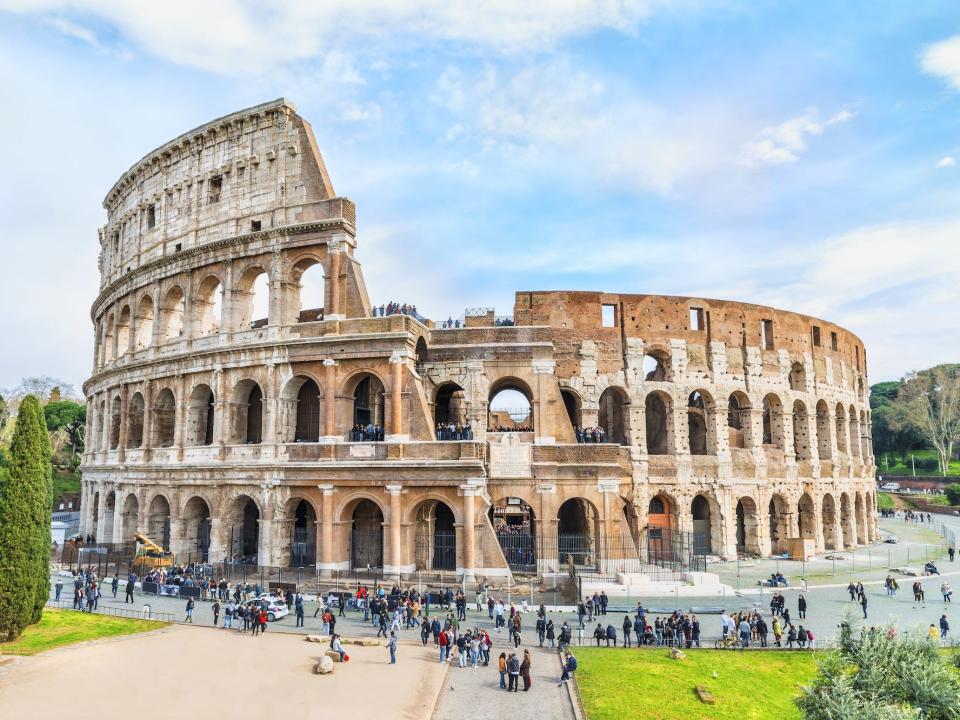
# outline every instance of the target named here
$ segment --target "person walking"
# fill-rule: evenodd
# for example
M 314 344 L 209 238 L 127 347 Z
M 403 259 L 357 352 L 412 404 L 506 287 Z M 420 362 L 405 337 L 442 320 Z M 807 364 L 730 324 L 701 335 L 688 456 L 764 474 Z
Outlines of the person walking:
M 798 599 L 798 615 L 799 619 L 806 619 L 807 603 L 805 596 L 801 593 Z
M 54 587 L 55 589 L 55 602 L 59 602 L 60 600 L 63 588 L 63 582 L 61 579 L 57 579 Z
M 855 584 L 851 581 L 848 585 L 847 590 L 850 596 L 850 601 L 855 601 L 857 594 L 857 588 Z
M 555 646 L 555 628 L 552 619 L 547 621 L 546 628 L 546 639 L 548 644 L 548 648 L 553 649 Z
M 134 589 L 137 578 L 136 573 L 131 573 L 128 577 L 125 589 L 125 603 L 134 603 Z
M 945 639 L 947 638 L 950 629 L 949 624 L 947 618 L 944 613 L 939 620 L 940 636 Z
M 544 617 L 538 616 L 536 623 L 536 630 L 538 637 L 539 642 L 539 646 L 542 647 L 545 639 L 546 631 L 546 623 Z
M 193 621 L 192 618 L 195 605 L 194 601 L 192 597 L 187 599 L 186 608 L 186 617 L 184 622 L 188 622 L 192 624 Z
M 951 563 L 954 561 L 955 553 L 955 548 L 951 545 L 948 550 L 948 554 L 949 560 Z
M 529 691 L 531 684 L 531 677 L 530 673 L 531 665 L 531 658 L 529 650 L 524 650 L 523 659 L 520 665 L 520 675 L 523 679 L 523 691 L 525 692 Z
M 860 596 L 860 602 L 862 609 L 864 619 L 868 618 L 867 611 L 868 603 L 867 596 L 864 591 Z
M 299 592 L 296 596 L 294 604 L 296 620 L 296 627 L 304 627 L 304 605 L 302 596 Z
M 221 608 L 220 600 L 215 600 L 212 606 L 212 609 L 214 621 L 214 627 L 218 627 L 218 621 Z
M 119 580 L 118 573 L 115 573 L 111 583 L 112 595 L 115 600 L 117 596 L 119 585 Z
M 948 582 L 944 581 L 941 586 L 941 592 L 945 603 L 951 603 L 952 588 Z
M 396 664 L 396 657 L 397 647 L 398 643 L 396 633 L 391 630 L 389 639 L 388 644 L 388 648 L 390 655 L 390 664 Z

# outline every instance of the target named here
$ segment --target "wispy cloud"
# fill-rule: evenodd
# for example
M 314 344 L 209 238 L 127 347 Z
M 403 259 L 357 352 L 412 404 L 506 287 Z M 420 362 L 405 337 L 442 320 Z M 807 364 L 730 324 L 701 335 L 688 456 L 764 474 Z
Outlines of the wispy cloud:
M 960 35 L 955 35 L 944 40 L 925 46 L 921 54 L 921 67 L 926 73 L 943 78 L 954 90 L 960 91 Z
M 46 16 L 40 19 L 43 25 L 51 28 L 63 36 L 81 41 L 91 47 L 99 54 L 115 56 L 122 59 L 130 59 L 134 56 L 129 51 L 110 46 L 102 42 L 96 33 L 89 28 L 66 18 L 58 16 Z
M 937 164 L 937 168 L 950 168 L 956 166 L 956 159 L 952 156 L 945 156 L 939 160 Z
M 744 144 L 740 161 L 741 165 L 752 168 L 766 166 L 795 163 L 808 151 L 808 141 L 811 136 L 819 136 L 830 126 L 849 121 L 855 114 L 845 108 L 825 121 L 819 121 L 817 108 L 811 108 L 804 115 L 787 120 L 778 125 L 765 128 L 756 139 Z

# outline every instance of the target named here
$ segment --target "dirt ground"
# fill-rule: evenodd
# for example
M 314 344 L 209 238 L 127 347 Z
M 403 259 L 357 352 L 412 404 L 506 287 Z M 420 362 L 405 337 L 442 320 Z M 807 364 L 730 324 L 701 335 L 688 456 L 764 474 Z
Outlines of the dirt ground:
M 301 635 L 269 633 L 259 638 L 220 629 L 179 626 L 153 633 L 69 647 L 18 660 L 0 671 L 0 706 L 3 716 L 40 718 L 61 715 L 67 702 L 71 719 L 82 720 L 131 714 L 141 720 L 150 720 L 216 710 L 217 717 L 324 718 L 364 715 L 412 720 L 429 720 L 444 677 L 434 652 L 417 644 L 400 644 L 397 665 L 390 666 L 386 647 L 345 646 L 351 661 L 337 666 L 333 675 L 315 675 L 312 670 L 327 644 L 306 643 Z

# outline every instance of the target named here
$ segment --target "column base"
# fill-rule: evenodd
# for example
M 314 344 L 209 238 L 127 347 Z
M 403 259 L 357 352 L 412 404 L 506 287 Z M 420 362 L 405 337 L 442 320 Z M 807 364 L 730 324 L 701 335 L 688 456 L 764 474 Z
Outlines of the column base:
M 416 572 L 416 564 L 402 565 L 386 565 L 382 568 L 385 575 L 390 574 L 411 574 Z

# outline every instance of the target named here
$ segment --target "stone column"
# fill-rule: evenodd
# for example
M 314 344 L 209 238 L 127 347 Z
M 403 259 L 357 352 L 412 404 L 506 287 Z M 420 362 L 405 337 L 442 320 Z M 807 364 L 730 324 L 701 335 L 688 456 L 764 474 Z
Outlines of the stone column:
M 398 484 L 384 486 L 390 497 L 390 521 L 389 525 L 390 537 L 390 566 L 384 568 L 385 572 L 401 572 L 402 562 L 401 546 L 402 530 L 402 512 L 401 499 L 402 485 Z
M 334 487 L 331 483 L 327 485 L 317 485 L 322 494 L 320 538 L 320 562 L 318 567 L 324 577 L 329 577 L 335 566 L 333 558 L 333 527 L 334 523 L 333 512 L 333 497 Z
M 146 462 L 150 460 L 152 451 L 153 441 L 153 382 L 148 380 L 143 384 L 144 410 L 142 435 L 143 461 Z
M 340 300 L 341 293 L 340 280 L 340 264 L 342 249 L 339 235 L 335 235 L 328 244 L 329 266 L 330 306 L 328 312 L 326 307 L 324 310 L 324 319 L 337 320 L 344 319 L 344 315 L 341 313 Z
M 547 376 L 553 376 L 556 364 L 554 360 L 533 360 L 533 369 L 535 376 L 535 386 L 533 390 L 534 395 L 531 409 L 533 414 L 535 444 L 554 444 L 556 440 L 551 428 L 545 427 L 547 418 L 546 405 L 547 385 L 556 383 L 555 379 Z
M 226 377 L 221 367 L 214 370 L 214 389 L 215 394 L 214 407 L 214 424 L 213 443 L 217 448 L 218 459 L 222 461 L 225 456 L 225 446 L 228 440 L 229 418 L 229 404 L 226 399 Z
M 106 500 L 108 492 L 106 487 L 99 487 L 99 493 L 98 506 L 97 510 L 98 514 L 95 535 L 98 542 L 110 541 L 104 538 L 106 522 Z
M 257 554 L 258 565 L 265 566 L 273 565 L 273 559 L 271 555 L 271 537 L 273 524 L 271 520 L 262 517 L 258 520 L 259 528 L 258 555 Z
M 391 405 L 390 432 L 386 437 L 386 441 L 401 442 L 408 440 L 409 436 L 403 432 L 404 426 L 404 420 L 402 410 L 402 390 L 404 370 L 409 352 L 405 350 L 396 350 L 391 356 L 389 361 L 391 365 L 391 384 L 390 393 Z
M 118 460 L 121 464 L 125 462 L 125 452 L 127 445 L 128 413 L 128 387 L 125 383 L 120 386 L 120 397 L 121 401 L 120 420 L 118 448 Z
M 219 513 L 214 512 L 210 519 L 210 542 L 208 550 L 208 557 L 211 562 L 217 562 L 225 558 L 224 544 L 222 536 L 223 532 L 223 521 Z
M 177 383 L 177 394 L 175 412 L 175 438 L 176 456 L 178 460 L 182 460 L 184 455 L 185 433 L 187 422 L 187 407 L 188 403 L 187 388 L 187 378 L 184 376 L 180 376 Z
M 475 564 L 475 498 L 476 488 L 471 485 L 460 485 L 463 495 L 463 511 L 464 515 L 463 528 L 464 551 L 463 556 L 463 573 L 465 578 L 475 576 L 476 569 Z
M 336 432 L 336 406 L 337 402 L 336 373 L 337 362 L 330 358 L 323 360 L 324 372 L 324 435 L 320 438 L 322 442 L 336 442 L 342 439 Z

